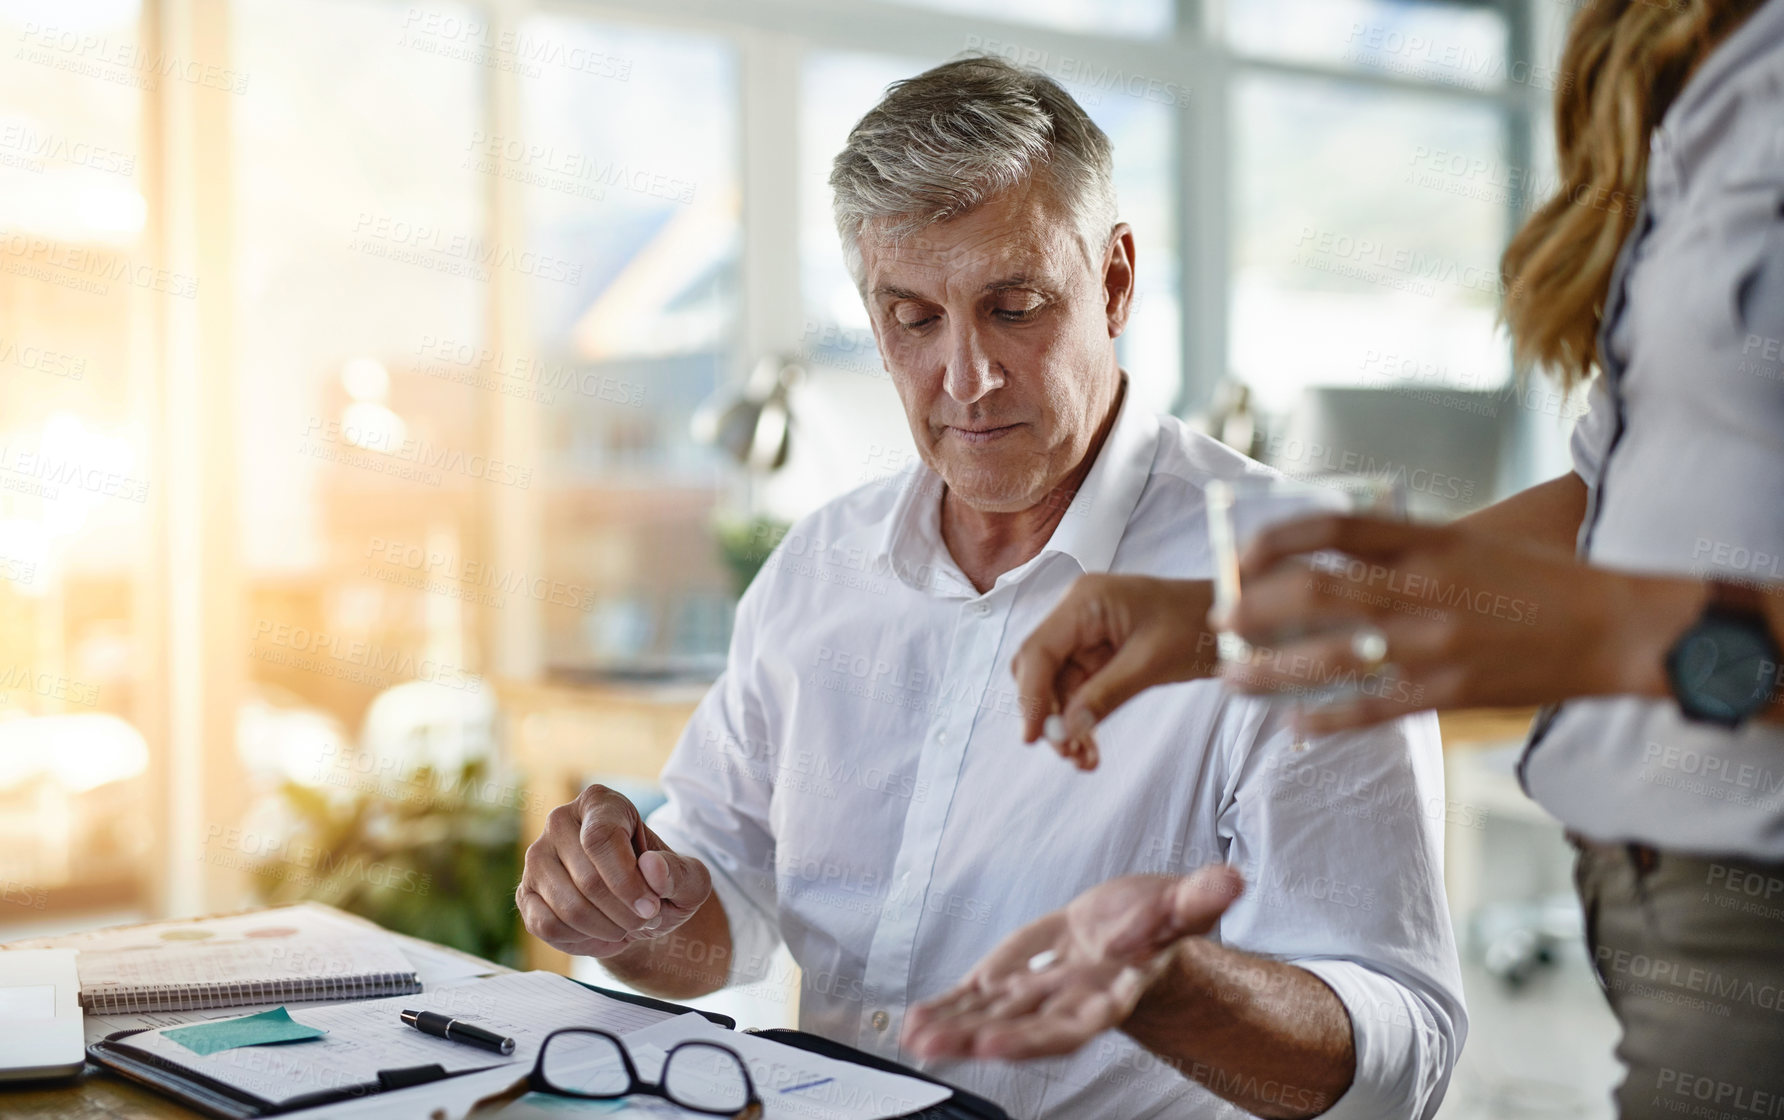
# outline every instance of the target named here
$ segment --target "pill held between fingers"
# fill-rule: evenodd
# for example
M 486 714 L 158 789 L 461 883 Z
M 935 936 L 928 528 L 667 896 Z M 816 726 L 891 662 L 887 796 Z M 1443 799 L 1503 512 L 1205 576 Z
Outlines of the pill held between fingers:
M 1056 746 L 1063 745 L 1067 738 L 1066 724 L 1063 718 L 1057 714 L 1053 714 L 1046 717 L 1043 727 L 1043 732 L 1048 741 Z

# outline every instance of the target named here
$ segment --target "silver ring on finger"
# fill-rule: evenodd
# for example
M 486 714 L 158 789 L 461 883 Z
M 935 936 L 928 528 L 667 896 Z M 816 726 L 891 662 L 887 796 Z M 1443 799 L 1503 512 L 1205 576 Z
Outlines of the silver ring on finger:
M 1389 651 L 1387 636 L 1381 628 L 1372 624 L 1366 624 L 1353 631 L 1350 640 L 1351 652 L 1361 664 L 1365 675 L 1372 675 L 1380 671 L 1387 661 Z

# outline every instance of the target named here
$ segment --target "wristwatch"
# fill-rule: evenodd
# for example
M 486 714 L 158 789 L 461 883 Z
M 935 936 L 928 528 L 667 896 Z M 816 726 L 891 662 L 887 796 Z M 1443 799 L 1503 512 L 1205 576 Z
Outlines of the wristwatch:
M 1700 618 L 1674 643 L 1665 661 L 1668 683 L 1685 717 L 1734 729 L 1770 704 L 1774 686 L 1780 675 L 1780 647 L 1768 624 L 1758 589 L 1712 579 L 1709 583 L 1709 599 Z

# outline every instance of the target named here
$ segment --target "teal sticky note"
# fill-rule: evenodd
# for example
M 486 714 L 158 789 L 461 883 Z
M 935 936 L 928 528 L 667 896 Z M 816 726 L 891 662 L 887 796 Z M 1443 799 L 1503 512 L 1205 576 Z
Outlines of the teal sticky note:
M 284 1006 L 247 1017 L 191 1025 L 162 1031 L 164 1036 L 202 1056 L 242 1047 L 302 1041 L 320 1037 L 327 1032 L 292 1020 Z

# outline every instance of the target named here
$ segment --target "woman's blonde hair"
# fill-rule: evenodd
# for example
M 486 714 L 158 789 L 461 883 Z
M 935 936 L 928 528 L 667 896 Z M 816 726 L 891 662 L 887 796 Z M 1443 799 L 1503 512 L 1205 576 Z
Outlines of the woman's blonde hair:
M 1616 254 L 1633 226 L 1644 185 L 1650 136 L 1696 66 L 1764 0 L 1587 0 L 1572 21 L 1562 56 L 1555 112 L 1560 190 L 1527 220 L 1504 252 L 1501 267 L 1506 292 L 1502 314 L 1510 330 L 1516 362 L 1546 367 L 1569 389 L 1589 378 L 1597 364 L 1596 338 Z

